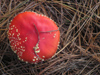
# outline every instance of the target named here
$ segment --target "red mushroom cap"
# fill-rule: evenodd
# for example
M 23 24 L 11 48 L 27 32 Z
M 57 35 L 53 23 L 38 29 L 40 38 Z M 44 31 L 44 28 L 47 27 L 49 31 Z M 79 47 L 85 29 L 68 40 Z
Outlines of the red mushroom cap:
M 43 60 L 48 59 L 50 58 L 56 53 L 58 45 L 59 45 L 60 35 L 60 33 L 57 26 L 54 21 L 45 16 L 32 12 L 25 12 L 18 14 L 12 21 L 9 27 L 8 36 L 12 50 L 16 53 L 20 60 L 31 63 L 35 63 L 41 61 L 45 61 Z

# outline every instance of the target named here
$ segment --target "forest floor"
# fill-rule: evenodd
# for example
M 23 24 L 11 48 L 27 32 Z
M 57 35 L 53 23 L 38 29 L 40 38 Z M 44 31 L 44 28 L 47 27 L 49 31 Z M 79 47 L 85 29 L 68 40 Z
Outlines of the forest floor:
M 0 0 L 0 75 L 100 75 L 100 4 L 99 0 Z M 11 21 L 17 14 L 21 12 L 25 12 L 26 11 L 33 11 L 47 16 L 56 22 L 57 26 L 59 27 L 60 33 L 60 42 L 59 47 L 56 53 L 53 58 L 46 60 L 46 61 L 35 64 L 26 63 L 21 61 L 18 59 L 16 54 L 12 51 L 10 46 L 8 37 L 7 33 L 9 26 L 9 24 Z

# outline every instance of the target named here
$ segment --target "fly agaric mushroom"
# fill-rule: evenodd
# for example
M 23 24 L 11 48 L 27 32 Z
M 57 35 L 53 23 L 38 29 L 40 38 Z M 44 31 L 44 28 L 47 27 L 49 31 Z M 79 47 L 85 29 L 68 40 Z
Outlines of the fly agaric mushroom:
M 11 23 L 9 27 L 8 36 L 12 50 L 13 50 L 15 54 L 16 53 L 19 59 L 26 62 L 26 63 L 30 62 L 28 63 L 36 63 L 40 61 L 43 61 L 50 58 L 56 53 L 58 45 L 59 45 L 60 35 L 60 33 L 57 26 L 54 21 L 47 17 L 36 13 L 34 12 L 24 12 L 19 14 L 11 21 Z

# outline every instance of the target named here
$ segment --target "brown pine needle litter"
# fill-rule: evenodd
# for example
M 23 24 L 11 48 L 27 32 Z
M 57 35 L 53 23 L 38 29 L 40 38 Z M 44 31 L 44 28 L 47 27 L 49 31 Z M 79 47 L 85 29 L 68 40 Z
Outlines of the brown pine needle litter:
M 0 0 L 0 75 L 100 75 L 100 1 L 98 0 Z M 8 38 L 7 33 L 9 26 L 9 24 L 14 17 L 19 13 L 23 12 L 25 11 L 32 11 L 36 12 L 40 14 L 43 14 L 54 20 L 59 28 L 60 32 L 60 42 L 59 47 L 55 55 L 51 59 L 35 64 L 31 64 L 23 62 L 20 61 L 11 49 Z

